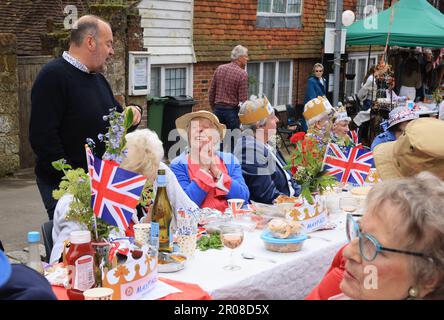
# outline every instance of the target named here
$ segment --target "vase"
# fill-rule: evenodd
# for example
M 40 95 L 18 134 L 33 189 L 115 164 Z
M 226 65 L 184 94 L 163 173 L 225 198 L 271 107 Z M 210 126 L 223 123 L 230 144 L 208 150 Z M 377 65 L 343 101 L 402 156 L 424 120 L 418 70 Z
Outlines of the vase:
M 95 253 L 94 254 L 94 270 L 96 285 L 96 287 L 102 287 L 102 278 L 103 268 L 106 267 L 110 268 L 109 267 L 108 259 L 110 248 L 111 247 L 109 243 L 104 241 L 100 241 L 102 242 L 93 242 L 91 243 L 93 248 L 94 248 Z
M 317 192 L 312 193 L 313 201 L 311 205 L 304 197 L 302 202 L 298 205 L 296 205 L 290 210 L 286 214 L 286 219 L 299 222 L 302 226 L 305 233 L 313 232 L 320 229 L 324 227 L 328 220 L 326 205 L 324 197 Z

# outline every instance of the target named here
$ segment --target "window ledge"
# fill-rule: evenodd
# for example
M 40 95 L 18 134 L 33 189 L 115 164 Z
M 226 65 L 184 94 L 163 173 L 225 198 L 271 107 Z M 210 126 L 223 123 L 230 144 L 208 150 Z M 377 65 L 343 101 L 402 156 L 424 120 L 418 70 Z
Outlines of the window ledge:
M 299 17 L 302 15 L 299 13 L 273 13 L 257 12 L 257 17 Z

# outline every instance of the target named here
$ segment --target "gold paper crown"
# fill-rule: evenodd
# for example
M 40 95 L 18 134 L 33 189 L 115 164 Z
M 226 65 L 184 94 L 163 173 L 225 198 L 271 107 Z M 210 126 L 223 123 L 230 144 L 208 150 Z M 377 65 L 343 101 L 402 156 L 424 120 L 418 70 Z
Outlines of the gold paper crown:
M 304 209 L 295 207 L 294 208 L 290 210 L 290 212 L 289 216 L 295 221 L 302 221 L 311 219 L 319 215 L 325 211 L 325 208 L 317 202 L 312 206 L 306 206 L 302 208 Z
M 147 251 L 142 249 L 143 256 L 136 260 L 132 258 L 131 253 L 129 255 L 126 263 L 118 266 L 108 271 L 105 267 L 102 277 L 102 286 L 113 289 L 114 291 L 112 299 L 115 300 L 122 300 L 122 294 L 121 290 L 125 285 L 126 289 L 126 296 L 130 296 L 138 293 L 138 288 L 128 284 L 132 283 L 136 285 L 145 284 L 152 276 L 155 271 L 154 280 L 157 280 L 157 256 L 153 257 L 150 256 Z
M 256 110 L 255 110 L 254 106 L 255 102 L 253 101 L 249 100 L 243 103 L 246 104 L 245 113 L 243 114 L 239 114 L 239 118 L 241 123 L 244 124 L 251 124 L 266 118 L 270 115 L 270 113 L 267 107 L 269 103 L 268 99 L 264 96 L 262 105 L 257 106 Z M 254 101 L 256 101 L 258 101 L 262 99 L 258 99 Z
M 303 115 L 304 117 L 307 121 L 316 117 L 326 114 L 328 114 L 328 110 L 327 110 L 324 97 L 318 96 L 318 97 L 311 100 L 305 104 Z

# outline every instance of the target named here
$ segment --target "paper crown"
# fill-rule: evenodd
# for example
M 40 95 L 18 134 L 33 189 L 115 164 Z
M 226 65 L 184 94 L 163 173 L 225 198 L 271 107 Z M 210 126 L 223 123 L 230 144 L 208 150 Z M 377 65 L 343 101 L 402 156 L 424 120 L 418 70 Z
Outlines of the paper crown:
M 156 284 L 158 280 L 157 265 L 157 255 L 151 256 L 148 252 L 148 247 L 144 246 L 142 249 L 142 256 L 138 259 L 134 259 L 130 253 L 126 262 L 108 271 L 105 267 L 102 278 L 103 287 L 114 289 L 113 300 L 136 300 L 145 296 Z
M 259 98 L 252 96 L 249 100 L 245 101 L 241 106 L 241 110 L 243 110 L 243 113 L 239 113 L 239 119 L 242 124 L 252 124 L 256 122 L 266 118 L 274 112 L 273 108 L 265 95 L 263 98 Z
M 287 219 L 300 222 L 302 226 L 305 233 L 308 233 L 319 229 L 327 223 L 327 208 L 321 200 L 319 195 L 314 195 L 314 204 L 309 204 L 307 200 L 303 199 L 299 204 L 295 204 L 293 208 L 286 213 L 286 217 Z
M 328 115 L 332 107 L 328 100 L 325 97 L 319 96 L 318 97 L 311 100 L 305 104 L 303 115 L 304 117 L 309 123 L 310 124 L 321 119 L 324 115 Z
M 336 123 L 342 121 L 346 121 L 350 122 L 351 120 L 351 119 L 348 115 L 345 107 L 343 106 L 336 110 L 335 119 L 334 123 Z

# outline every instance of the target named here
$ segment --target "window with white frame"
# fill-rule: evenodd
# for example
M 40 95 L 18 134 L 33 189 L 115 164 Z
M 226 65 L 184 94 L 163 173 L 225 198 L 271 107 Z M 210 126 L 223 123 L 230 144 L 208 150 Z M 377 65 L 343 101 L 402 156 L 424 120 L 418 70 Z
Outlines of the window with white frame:
M 359 20 L 365 18 L 364 14 L 366 6 L 374 6 L 376 7 L 378 12 L 381 12 L 384 8 L 384 0 L 359 0 L 357 1 L 356 10 L 356 20 Z M 366 11 L 371 14 L 371 11 Z
M 292 77 L 293 61 L 264 61 L 262 62 L 252 62 L 247 64 L 247 71 L 249 79 L 249 95 L 254 95 L 258 96 L 265 95 L 273 106 L 289 104 L 291 103 L 292 89 Z
M 188 95 L 192 96 L 192 65 L 151 65 L 151 87 L 150 96 L 171 96 Z
M 326 21 L 329 22 L 335 22 L 336 20 L 336 10 L 337 0 L 328 0 L 327 7 Z
M 302 0 L 258 0 L 257 10 L 258 14 L 263 15 L 300 15 L 302 11 Z
M 348 61 L 346 67 L 346 75 L 355 75 L 353 80 L 346 80 L 345 85 L 345 96 L 352 96 L 358 92 L 362 85 L 366 74 L 368 69 L 367 70 L 368 62 L 368 55 L 363 54 L 357 55 L 349 56 Z M 370 67 L 376 64 L 378 55 L 373 53 L 370 57 Z

